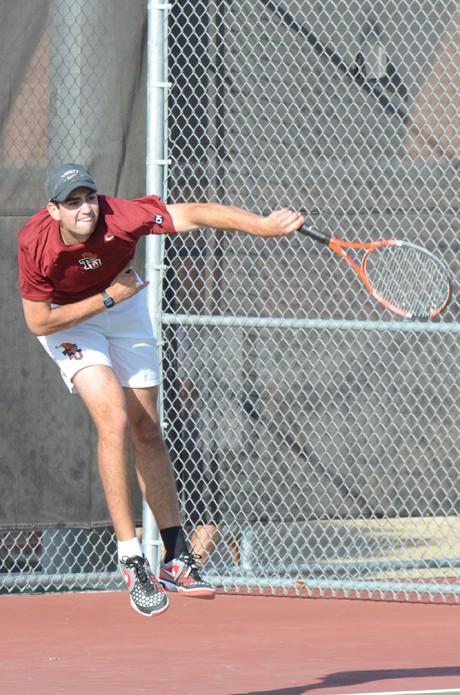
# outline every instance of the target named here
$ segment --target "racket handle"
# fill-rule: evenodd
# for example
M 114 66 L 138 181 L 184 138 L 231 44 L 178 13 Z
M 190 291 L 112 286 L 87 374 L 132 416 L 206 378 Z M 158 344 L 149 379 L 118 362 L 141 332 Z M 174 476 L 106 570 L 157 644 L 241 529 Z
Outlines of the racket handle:
M 305 223 L 300 227 L 299 232 L 321 243 L 328 245 L 332 237 L 330 233 L 325 231 L 318 228 L 313 225 Z

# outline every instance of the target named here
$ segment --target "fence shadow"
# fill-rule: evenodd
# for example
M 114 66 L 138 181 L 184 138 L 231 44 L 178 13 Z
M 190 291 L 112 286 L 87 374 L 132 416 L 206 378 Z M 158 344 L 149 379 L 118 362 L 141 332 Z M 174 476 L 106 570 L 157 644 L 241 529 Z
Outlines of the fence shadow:
M 354 686 L 377 681 L 396 679 L 405 679 L 409 680 L 421 678 L 435 678 L 459 676 L 459 692 L 460 690 L 460 666 L 448 666 L 446 667 L 414 668 L 389 669 L 385 670 L 381 669 L 353 671 L 344 671 L 327 674 L 320 682 L 285 688 L 280 688 L 268 690 L 238 692 L 232 695 L 301 695 L 325 688 Z M 413 690 L 409 681 L 407 687 Z

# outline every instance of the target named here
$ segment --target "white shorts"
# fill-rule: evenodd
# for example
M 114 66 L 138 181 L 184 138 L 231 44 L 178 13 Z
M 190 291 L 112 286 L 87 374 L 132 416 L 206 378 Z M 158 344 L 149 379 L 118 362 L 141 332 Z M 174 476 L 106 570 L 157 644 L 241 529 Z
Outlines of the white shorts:
M 157 347 L 157 341 L 147 307 L 147 292 L 143 291 L 103 312 L 74 326 L 46 336 L 39 336 L 38 339 L 46 351 L 59 367 L 63 380 L 71 393 L 77 392 L 72 383 L 75 374 L 85 367 L 97 365 L 106 365 L 112 368 L 122 386 L 134 388 L 157 386 L 160 380 Z

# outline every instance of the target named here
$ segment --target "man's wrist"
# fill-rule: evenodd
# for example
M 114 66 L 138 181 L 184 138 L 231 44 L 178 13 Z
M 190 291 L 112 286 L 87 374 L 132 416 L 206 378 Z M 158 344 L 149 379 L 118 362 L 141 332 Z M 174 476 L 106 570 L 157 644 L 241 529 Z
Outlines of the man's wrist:
M 114 306 L 115 305 L 115 301 L 114 300 L 105 289 L 102 293 L 103 302 L 106 308 L 110 308 Z

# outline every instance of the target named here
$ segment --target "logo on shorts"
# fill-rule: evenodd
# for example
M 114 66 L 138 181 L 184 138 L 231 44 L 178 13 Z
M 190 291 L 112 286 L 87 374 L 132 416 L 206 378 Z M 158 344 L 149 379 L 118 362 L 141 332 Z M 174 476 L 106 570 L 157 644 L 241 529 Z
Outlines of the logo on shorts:
M 99 268 L 102 266 L 102 260 L 96 254 L 92 253 L 86 253 L 84 257 L 80 258 L 78 262 L 81 267 L 85 270 L 91 270 Z
M 76 360 L 82 359 L 82 350 L 74 343 L 70 343 L 64 342 L 54 347 L 58 348 L 62 348 L 62 354 L 70 359 L 78 359 Z

